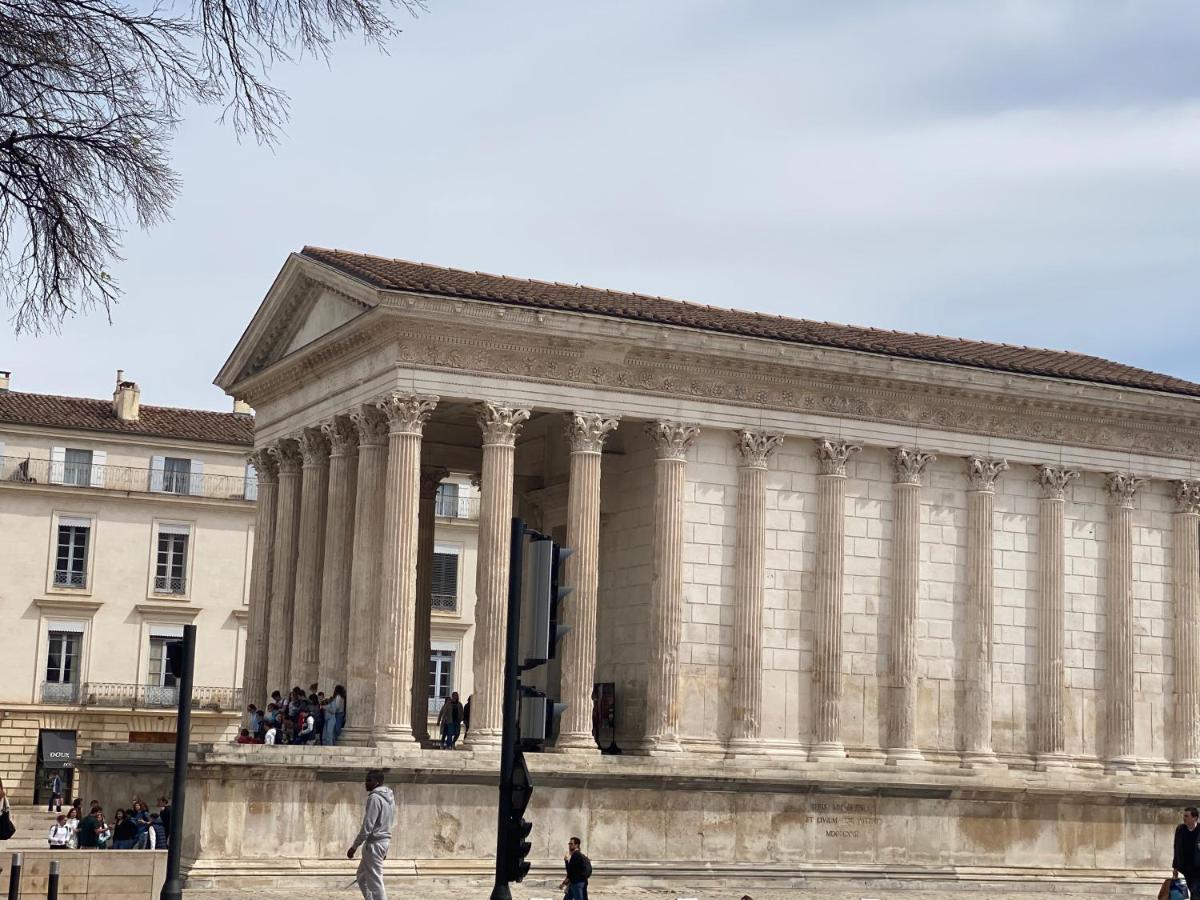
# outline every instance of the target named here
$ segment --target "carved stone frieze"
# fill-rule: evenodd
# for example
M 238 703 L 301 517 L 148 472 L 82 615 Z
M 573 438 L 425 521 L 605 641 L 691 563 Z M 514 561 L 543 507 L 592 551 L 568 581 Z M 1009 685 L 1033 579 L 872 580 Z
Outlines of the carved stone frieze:
M 777 433 L 748 429 L 739 429 L 733 432 L 742 467 L 766 468 L 768 460 L 783 442 L 784 435 Z
M 935 454 L 914 448 L 895 447 L 891 450 L 894 469 L 895 483 L 922 485 L 925 468 L 937 458 Z
M 1063 500 L 1065 491 L 1071 481 L 1079 477 L 1080 472 L 1050 465 L 1039 465 L 1037 469 L 1037 477 L 1043 498 L 1048 499 Z
M 390 434 L 421 434 L 426 423 L 437 405 L 440 397 L 429 395 L 422 395 L 399 392 L 393 392 L 375 401 L 375 405 L 387 418 Z
M 278 477 L 278 465 L 269 448 L 264 447 L 253 451 L 248 458 L 249 463 L 254 467 L 259 484 L 265 484 L 274 483 Z
M 966 467 L 970 491 L 979 491 L 994 492 L 996 478 L 1010 467 L 1006 459 L 988 459 L 981 457 L 973 456 L 966 459 Z
M 388 421 L 381 411 L 371 404 L 365 404 L 347 414 L 357 433 L 360 446 L 381 445 L 386 444 L 388 431 Z
M 846 464 L 851 456 L 861 451 L 861 446 L 846 442 L 827 439 L 817 439 L 815 453 L 819 462 L 821 474 L 829 475 L 846 476 Z
M 275 463 L 280 474 L 295 474 L 299 472 L 303 462 L 298 442 L 292 438 L 285 438 L 279 440 L 273 445 L 266 449 Z
M 618 427 L 619 420 L 596 413 L 571 412 L 565 415 L 565 432 L 571 452 L 581 452 L 600 453 L 608 434 Z
M 1105 484 L 1110 500 L 1113 505 L 1133 508 L 1136 492 L 1148 479 L 1127 473 L 1112 472 L 1107 475 Z
M 493 402 L 485 401 L 478 406 L 478 420 L 483 436 L 483 444 L 514 446 L 524 423 L 530 418 L 531 410 Z
M 330 446 L 331 455 L 336 456 L 350 455 L 356 451 L 359 439 L 359 434 L 353 422 L 348 418 L 339 416 L 328 422 L 324 423 L 320 426 L 321 431 Z
M 1200 514 L 1200 482 L 1183 480 L 1173 482 L 1173 492 L 1177 511 L 1190 514 Z
M 647 424 L 646 431 L 654 445 L 657 459 L 683 460 L 700 432 L 699 425 L 660 420 Z

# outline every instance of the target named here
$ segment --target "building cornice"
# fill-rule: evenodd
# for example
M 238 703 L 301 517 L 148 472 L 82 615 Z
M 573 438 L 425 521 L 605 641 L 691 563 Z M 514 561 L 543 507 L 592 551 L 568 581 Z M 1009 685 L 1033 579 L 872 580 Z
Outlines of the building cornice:
M 179 624 L 192 624 L 204 607 L 191 606 L 181 603 L 135 603 L 134 609 L 142 616 L 143 620 L 153 619 L 162 625 L 169 622 Z
M 93 600 L 46 597 L 33 599 L 34 605 L 40 609 L 44 614 L 90 617 L 104 605 L 103 601 Z

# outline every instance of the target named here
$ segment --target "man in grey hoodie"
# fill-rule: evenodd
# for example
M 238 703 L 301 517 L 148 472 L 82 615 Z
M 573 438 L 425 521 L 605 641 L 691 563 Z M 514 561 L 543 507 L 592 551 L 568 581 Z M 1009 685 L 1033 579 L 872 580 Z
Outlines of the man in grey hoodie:
M 357 883 L 365 900 L 386 900 L 387 896 L 383 878 L 383 863 L 388 853 L 390 842 L 390 831 L 395 817 L 395 803 L 392 790 L 384 785 L 384 776 L 380 770 L 369 770 L 365 778 L 365 785 L 368 795 L 362 826 L 353 843 L 347 852 L 347 858 L 353 859 L 357 849 L 362 846 L 362 855 L 357 871 Z

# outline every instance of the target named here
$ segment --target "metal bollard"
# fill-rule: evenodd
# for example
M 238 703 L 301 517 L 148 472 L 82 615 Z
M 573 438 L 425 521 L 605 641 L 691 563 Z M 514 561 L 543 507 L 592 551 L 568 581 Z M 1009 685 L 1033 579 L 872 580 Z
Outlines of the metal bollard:
M 59 883 L 60 875 L 60 862 L 53 859 L 50 863 L 47 891 L 47 900 L 58 900 Z
M 8 893 L 8 900 L 19 900 L 22 863 L 23 858 L 21 853 L 17 852 L 12 855 Z

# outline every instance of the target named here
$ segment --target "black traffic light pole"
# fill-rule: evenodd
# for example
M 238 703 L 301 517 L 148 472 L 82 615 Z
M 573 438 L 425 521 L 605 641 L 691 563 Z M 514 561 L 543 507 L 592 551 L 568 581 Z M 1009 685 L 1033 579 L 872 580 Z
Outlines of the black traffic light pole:
M 518 748 L 518 658 L 520 650 L 520 616 L 521 608 L 525 525 L 519 518 L 513 518 L 511 533 L 510 562 L 504 670 L 503 721 L 501 752 L 501 769 L 496 858 L 496 878 L 489 900 L 512 900 L 506 867 L 512 810 L 513 774 Z
M 196 640 L 196 625 L 184 625 L 182 652 L 182 671 L 179 678 L 178 705 L 172 795 L 170 799 L 171 815 L 168 849 L 166 879 L 160 893 L 160 900 L 182 900 L 182 882 L 180 878 L 180 860 L 185 802 L 186 775 L 190 735 L 190 721 Z

